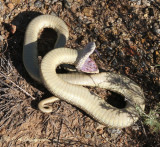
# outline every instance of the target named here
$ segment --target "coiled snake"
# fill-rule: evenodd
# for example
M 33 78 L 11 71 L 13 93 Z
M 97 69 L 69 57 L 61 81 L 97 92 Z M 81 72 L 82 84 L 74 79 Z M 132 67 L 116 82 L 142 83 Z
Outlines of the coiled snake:
M 49 91 L 56 96 L 46 99 L 42 100 L 39 104 L 39 109 L 44 112 L 51 112 L 51 107 L 47 107 L 47 103 L 53 102 L 60 99 L 66 101 L 71 104 L 83 110 L 93 118 L 99 122 L 107 126 L 120 128 L 127 127 L 131 125 L 137 121 L 139 116 L 135 106 L 139 106 L 143 111 L 145 106 L 145 100 L 143 92 L 141 88 L 133 81 L 125 76 L 108 72 L 99 73 L 95 74 L 73 73 L 69 74 L 56 74 L 56 68 L 61 64 L 75 64 L 78 56 L 78 51 L 68 48 L 63 48 L 69 35 L 67 26 L 61 19 L 56 16 L 48 15 L 41 15 L 32 20 L 29 24 L 26 31 L 25 35 L 23 51 L 23 59 L 24 65 L 27 71 L 32 78 L 39 82 L 44 84 Z M 42 61 L 39 67 L 38 58 L 37 43 L 38 33 L 44 28 L 50 28 L 54 29 L 57 33 L 58 37 L 53 50 L 46 54 Z M 127 99 L 125 108 L 120 109 L 113 106 L 107 103 L 107 102 L 96 95 L 91 93 L 87 88 L 80 86 L 91 86 L 103 88 L 117 93 L 123 96 Z

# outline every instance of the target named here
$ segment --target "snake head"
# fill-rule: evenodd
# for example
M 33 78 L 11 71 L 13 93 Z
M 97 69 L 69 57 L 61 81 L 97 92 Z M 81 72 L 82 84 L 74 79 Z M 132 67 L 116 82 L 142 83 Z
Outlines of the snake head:
M 79 50 L 78 51 L 78 55 L 77 59 L 75 63 L 76 68 L 79 72 L 92 73 L 99 73 L 99 70 L 96 63 L 95 62 L 95 61 L 88 57 L 94 52 L 94 51 L 96 47 L 95 43 L 93 42 L 91 42 L 87 44 L 84 48 L 85 49 Z

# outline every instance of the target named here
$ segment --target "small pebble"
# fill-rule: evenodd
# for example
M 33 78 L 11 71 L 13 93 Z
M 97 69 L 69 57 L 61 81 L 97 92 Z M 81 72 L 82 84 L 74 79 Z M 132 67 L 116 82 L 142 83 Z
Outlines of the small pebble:
M 125 55 L 125 53 L 124 52 L 120 50 L 118 53 L 118 54 L 120 57 L 124 57 Z
M 113 134 L 120 134 L 121 132 L 121 130 L 119 129 L 109 128 L 107 129 L 108 133 Z
M 87 139 L 91 138 L 91 134 L 90 133 L 86 133 L 85 135 L 85 139 L 86 137 Z
M 91 23 L 92 22 L 88 20 L 86 16 L 85 16 L 83 20 L 84 23 L 87 24 Z
M 64 4 L 66 8 L 71 8 L 71 7 L 73 0 L 64 0 Z
M 109 56 L 113 56 L 113 52 L 111 51 L 109 51 L 107 52 Z
M 33 1 L 29 1 L 28 6 L 30 7 L 34 6 Z
M 108 60 L 106 61 L 110 61 L 111 59 L 111 57 L 109 55 L 106 59 Z
M 0 0 L 0 10 L 1 12 L 4 8 L 4 6 L 2 2 Z
M 156 35 L 160 36 L 160 24 L 156 23 L 154 23 L 153 28 Z
M 83 10 L 84 15 L 90 17 L 92 16 L 93 12 L 92 8 L 88 7 L 85 7 Z
M 80 27 L 76 27 L 75 30 L 75 32 L 81 34 L 82 32 L 82 28 Z
M 0 41 L 3 41 L 4 38 L 0 35 Z
M 113 50 L 113 48 L 111 47 L 107 47 L 108 52 L 109 51 Z
M 14 5 L 12 3 L 8 3 L 7 6 L 10 10 L 13 10 L 14 9 Z
M 35 7 L 40 8 L 42 7 L 42 2 L 40 1 L 36 1 L 34 4 Z
M 83 0 L 77 0 L 78 3 L 82 4 L 83 2 Z
M 104 133 L 104 129 L 105 127 L 106 126 L 102 125 L 99 124 L 96 129 L 96 132 L 99 134 L 103 134 Z
M 141 0 L 143 5 L 150 6 L 151 0 Z
M 98 36 L 99 33 L 99 30 L 96 28 L 94 28 L 94 34 L 95 32 Z
M 152 58 L 153 60 L 153 54 L 146 54 L 146 58 L 149 62 Z
M 158 49 L 154 47 L 147 49 L 147 52 L 152 53 L 154 53 L 155 49 L 156 50 Z
M 58 0 L 52 0 L 51 3 L 52 4 L 56 3 Z

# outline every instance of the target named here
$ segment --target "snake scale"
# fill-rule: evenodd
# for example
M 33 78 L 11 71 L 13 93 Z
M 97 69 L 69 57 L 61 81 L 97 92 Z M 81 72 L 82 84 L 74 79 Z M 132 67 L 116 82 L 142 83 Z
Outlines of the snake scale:
M 143 111 L 145 107 L 145 100 L 143 92 L 141 88 L 133 81 L 125 76 L 119 74 L 115 74 L 110 72 L 105 72 L 94 74 L 77 73 L 63 74 L 57 74 L 56 71 L 57 66 L 64 64 L 75 64 L 78 55 L 78 51 L 73 49 L 67 48 L 64 47 L 69 35 L 68 29 L 66 24 L 61 19 L 56 16 L 48 15 L 40 15 L 32 20 L 29 24 L 26 30 L 25 35 L 23 51 L 23 59 L 24 65 L 27 71 L 32 78 L 39 82 L 44 84 L 49 91 L 56 96 L 46 99 L 42 100 L 39 104 L 39 109 L 44 112 L 50 112 L 49 108 L 45 107 L 47 103 L 53 102 L 60 99 L 65 101 L 83 110 L 93 118 L 99 122 L 107 126 L 119 128 L 122 128 L 130 126 L 138 120 L 139 116 L 135 106 L 139 106 Z M 45 28 L 50 28 L 54 29 L 57 33 L 58 37 L 53 50 L 46 54 L 42 60 L 41 64 L 39 66 L 38 59 L 37 40 L 39 32 Z M 87 88 L 82 86 L 90 86 L 104 88 L 111 91 L 115 92 L 125 97 L 126 101 L 126 106 L 120 109 L 113 106 L 108 103 L 103 99 L 96 95 L 90 92 Z

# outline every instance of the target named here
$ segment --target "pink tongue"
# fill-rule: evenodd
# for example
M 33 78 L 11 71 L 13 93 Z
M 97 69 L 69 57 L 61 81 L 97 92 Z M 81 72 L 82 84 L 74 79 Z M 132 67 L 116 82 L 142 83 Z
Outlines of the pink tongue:
M 80 70 L 83 72 L 90 73 L 94 72 L 98 70 L 98 68 L 96 64 L 91 58 L 87 58 L 87 59 L 83 65 Z

